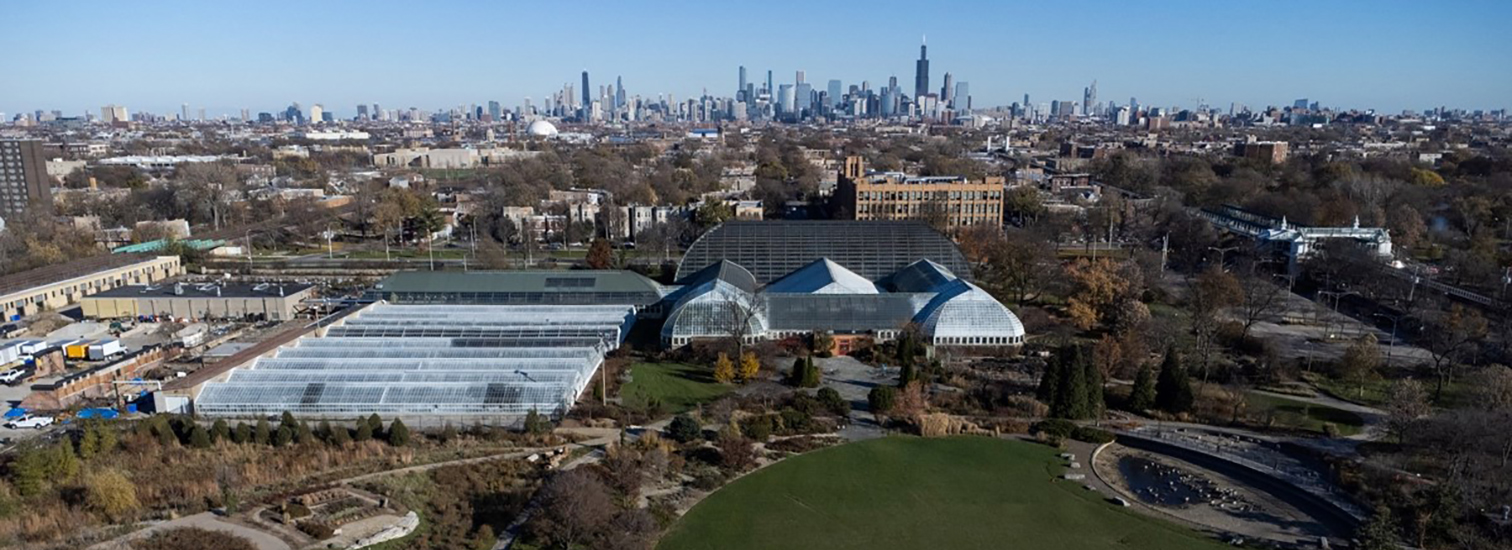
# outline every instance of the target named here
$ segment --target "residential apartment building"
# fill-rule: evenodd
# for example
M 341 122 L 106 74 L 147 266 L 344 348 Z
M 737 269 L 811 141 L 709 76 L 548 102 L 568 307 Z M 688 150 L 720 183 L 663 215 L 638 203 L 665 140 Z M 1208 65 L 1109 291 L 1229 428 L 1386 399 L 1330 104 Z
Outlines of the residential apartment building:
M 0 219 L 23 212 L 30 205 L 34 203 L 50 209 L 52 204 L 50 181 L 46 171 L 46 159 L 43 153 L 43 147 L 39 142 L 30 140 L 0 140 Z
M 1286 162 L 1290 145 L 1286 142 L 1266 141 L 1247 141 L 1236 144 L 1235 155 L 1246 158 L 1262 160 L 1274 164 L 1281 164 Z
M 999 175 L 974 180 L 961 176 L 913 176 L 898 172 L 867 172 L 861 157 L 847 157 L 839 173 L 836 191 L 838 214 L 842 219 L 871 220 L 923 220 L 952 229 L 979 224 L 1001 225 L 1005 180 Z

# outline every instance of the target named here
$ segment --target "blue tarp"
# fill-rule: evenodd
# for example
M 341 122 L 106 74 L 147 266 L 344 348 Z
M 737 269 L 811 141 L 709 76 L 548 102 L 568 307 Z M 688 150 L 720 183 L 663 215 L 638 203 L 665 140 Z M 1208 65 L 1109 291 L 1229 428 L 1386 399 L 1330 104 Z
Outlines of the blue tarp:
M 25 416 L 28 412 L 24 409 L 19 407 L 15 407 L 7 411 L 3 416 L 6 418 L 19 418 Z
M 77 416 L 82 419 L 95 418 L 112 419 L 116 418 L 120 415 L 116 410 L 107 408 L 90 408 L 81 410 Z

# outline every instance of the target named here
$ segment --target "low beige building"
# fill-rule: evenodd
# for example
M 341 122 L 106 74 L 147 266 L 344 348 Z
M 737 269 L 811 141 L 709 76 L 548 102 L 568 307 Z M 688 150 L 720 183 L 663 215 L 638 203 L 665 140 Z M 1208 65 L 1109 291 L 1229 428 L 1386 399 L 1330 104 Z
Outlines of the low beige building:
M 111 254 L 96 256 L 62 264 L 40 268 L 0 277 L 0 312 L 5 320 L 12 320 L 50 310 L 60 309 L 77 302 L 83 297 L 122 286 L 150 284 L 183 274 L 184 269 L 178 256 L 154 256 L 142 254 Z
M 200 320 L 224 319 L 285 321 L 296 317 L 301 301 L 314 295 L 313 285 L 268 283 L 256 284 L 176 283 L 156 286 L 127 286 L 92 295 L 81 300 L 81 308 L 86 318 L 103 319 L 147 317 L 171 317 L 177 319 Z

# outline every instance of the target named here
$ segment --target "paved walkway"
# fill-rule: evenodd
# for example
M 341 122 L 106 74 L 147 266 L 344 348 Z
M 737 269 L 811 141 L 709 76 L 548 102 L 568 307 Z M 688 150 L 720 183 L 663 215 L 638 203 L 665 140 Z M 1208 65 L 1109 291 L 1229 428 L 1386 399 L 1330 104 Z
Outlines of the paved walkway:
M 159 523 L 148 528 L 114 540 L 92 546 L 89 550 L 125 550 L 130 548 L 129 542 L 150 536 L 154 532 L 181 527 L 195 527 L 203 529 L 225 532 L 248 539 L 260 550 L 291 550 L 290 546 L 282 540 L 268 533 L 241 525 L 228 522 L 210 512 L 206 512 Z

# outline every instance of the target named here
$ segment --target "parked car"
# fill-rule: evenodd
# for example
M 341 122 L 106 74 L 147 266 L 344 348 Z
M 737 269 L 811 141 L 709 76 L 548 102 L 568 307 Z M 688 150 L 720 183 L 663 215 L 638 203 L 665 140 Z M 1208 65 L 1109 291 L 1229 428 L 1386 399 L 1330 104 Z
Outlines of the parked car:
M 32 416 L 28 415 L 5 423 L 5 427 L 12 429 L 42 429 L 54 423 L 55 419 L 49 416 Z
M 25 380 L 26 376 L 26 370 L 22 368 L 13 368 L 0 373 L 0 382 L 9 385 L 14 385 L 19 382 Z

